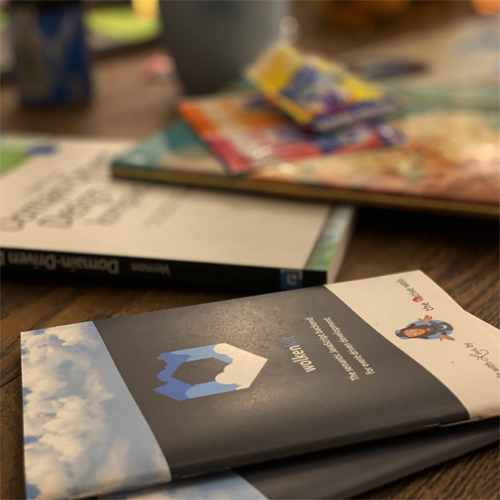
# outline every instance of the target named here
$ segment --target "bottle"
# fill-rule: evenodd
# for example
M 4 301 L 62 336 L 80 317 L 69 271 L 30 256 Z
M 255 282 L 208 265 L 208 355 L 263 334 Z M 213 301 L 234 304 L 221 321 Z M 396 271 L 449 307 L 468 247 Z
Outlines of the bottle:
M 25 104 L 47 105 L 76 103 L 85 101 L 90 97 L 91 89 L 89 55 L 86 49 L 80 2 L 74 0 L 58 1 L 36 0 L 15 0 L 11 2 L 12 22 L 11 32 L 14 60 L 15 75 L 21 100 Z

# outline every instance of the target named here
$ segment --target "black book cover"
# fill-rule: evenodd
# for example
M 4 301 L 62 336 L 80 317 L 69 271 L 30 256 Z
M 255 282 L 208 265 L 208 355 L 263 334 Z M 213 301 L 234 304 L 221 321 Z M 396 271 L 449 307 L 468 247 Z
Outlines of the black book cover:
M 131 500 L 149 500 L 162 498 L 172 500 L 199 498 L 205 500 L 227 498 L 254 500 L 286 500 L 348 498 L 363 494 L 373 489 L 497 442 L 499 438 L 499 419 L 495 418 L 473 423 L 441 428 L 408 435 L 280 460 L 207 476 L 202 476 L 173 483 L 121 493 L 104 497 Z

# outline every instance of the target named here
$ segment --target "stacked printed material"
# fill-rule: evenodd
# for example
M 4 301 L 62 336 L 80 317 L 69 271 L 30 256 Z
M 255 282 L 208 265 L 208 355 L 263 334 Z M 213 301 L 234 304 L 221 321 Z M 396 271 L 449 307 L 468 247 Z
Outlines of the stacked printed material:
M 294 473 L 326 462 L 333 474 L 343 470 L 333 455 L 315 455 L 312 462 L 275 462 L 267 471 L 242 468 L 255 464 L 348 446 L 376 446 L 364 449 L 369 464 L 383 456 L 374 476 L 365 475 L 360 483 L 369 488 L 384 481 L 384 471 L 393 469 L 399 476 L 474 448 L 469 425 L 459 445 L 458 436 L 431 435 L 409 462 L 393 465 L 402 450 L 390 439 L 415 432 L 499 416 L 499 331 L 470 315 L 420 271 L 118 318 L 24 332 L 21 336 L 26 475 L 28 498 L 53 498 L 95 495 L 184 479 L 205 473 L 237 469 L 244 482 L 235 475 L 210 478 L 197 485 L 208 489 L 226 483 L 228 490 L 241 487 L 241 498 L 289 498 L 285 484 L 295 484 L 302 497 L 320 497 L 335 491 L 325 477 L 306 495 L 304 477 Z M 477 444 L 494 441 L 494 427 L 478 429 Z M 352 475 L 350 488 L 344 481 L 345 492 L 356 492 Z M 182 489 L 182 483 L 173 483 L 172 495 Z M 193 495 L 193 483 L 186 483 L 186 495 Z

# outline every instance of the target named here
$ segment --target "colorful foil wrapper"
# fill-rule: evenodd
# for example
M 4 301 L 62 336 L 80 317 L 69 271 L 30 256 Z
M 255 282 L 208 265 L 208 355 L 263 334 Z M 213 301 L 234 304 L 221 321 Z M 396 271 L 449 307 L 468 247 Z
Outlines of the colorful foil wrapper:
M 281 109 L 297 123 L 315 132 L 322 133 L 330 132 L 339 128 L 350 126 L 361 121 L 378 118 L 395 110 L 399 101 L 380 87 L 356 77 L 340 66 L 316 56 L 303 54 L 291 46 L 281 43 L 276 43 L 249 69 L 248 76 L 269 101 Z
M 385 122 L 374 123 L 362 122 L 337 131 L 333 134 L 317 134 L 298 126 L 278 109 L 267 102 L 258 91 L 251 90 L 212 97 L 187 100 L 182 102 L 179 109 L 182 116 L 210 147 L 225 163 L 228 173 L 235 175 L 240 175 L 261 167 L 337 153 L 344 153 L 398 144 L 403 143 L 404 136 L 397 129 Z

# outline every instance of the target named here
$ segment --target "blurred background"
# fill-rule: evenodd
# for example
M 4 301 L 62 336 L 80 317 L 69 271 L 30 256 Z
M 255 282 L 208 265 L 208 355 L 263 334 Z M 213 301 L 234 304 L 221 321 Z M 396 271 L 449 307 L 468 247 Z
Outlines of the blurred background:
M 323 89 L 321 82 L 312 92 L 319 103 L 348 94 L 343 103 L 350 113 L 358 104 L 342 82 L 338 87 L 330 68 L 336 66 L 359 80 L 375 84 L 383 90 L 370 106 L 387 106 L 390 95 L 400 99 L 400 112 L 420 106 L 416 115 L 393 123 L 405 144 L 391 156 L 379 154 L 380 134 L 377 144 L 365 144 L 364 149 L 372 149 L 380 176 L 370 181 L 375 191 L 394 192 L 394 172 L 399 176 L 397 188 L 420 197 L 457 199 L 457 184 L 477 187 L 467 200 L 483 205 L 489 185 L 487 212 L 495 211 L 498 204 L 494 186 L 498 181 L 498 121 L 500 69 L 499 0 L 360 0 L 260 1 L 202 0 L 174 1 L 166 0 L 94 1 L 5 0 L 1 2 L 1 118 L 3 131 L 134 139 L 144 139 L 164 129 L 178 118 L 179 102 L 194 95 L 214 95 L 231 85 L 236 89 L 248 75 L 248 69 L 276 39 L 298 49 L 297 57 L 319 57 L 325 65 L 335 63 L 319 77 L 330 81 Z M 343 179 L 335 178 L 336 173 L 316 165 L 314 175 L 304 169 L 291 180 L 296 183 L 306 175 L 311 183 L 318 181 L 338 187 L 353 172 L 366 167 L 352 161 Z M 265 98 L 282 113 L 281 125 L 291 117 L 295 121 L 294 148 L 302 125 L 253 79 Z M 330 154 L 321 138 L 311 147 L 311 136 L 301 138 L 300 154 Z M 289 131 L 281 134 L 275 150 L 291 149 Z M 353 138 L 337 131 L 328 131 L 336 144 Z M 445 111 L 422 114 L 423 106 L 447 107 Z M 371 127 L 369 120 L 350 120 L 349 125 Z M 270 117 L 264 128 L 268 138 L 273 125 Z M 207 111 L 210 120 L 221 118 L 213 109 Z M 226 127 L 224 139 L 231 140 L 231 126 Z M 396 141 L 383 138 L 384 146 L 394 146 Z M 202 140 L 207 141 L 202 132 L 190 123 Z M 295 160 L 295 156 L 279 156 L 279 160 Z M 414 189 L 415 179 L 424 179 L 418 188 Z M 388 112 L 374 118 L 385 119 Z
M 153 86 L 176 83 L 175 56 L 182 67 L 188 54 L 178 47 L 192 45 L 192 39 L 204 40 L 205 57 L 214 58 L 206 62 L 198 61 L 198 73 L 206 70 L 205 66 L 216 65 L 216 59 L 235 59 L 234 52 L 240 52 L 241 66 L 255 58 L 266 42 L 279 33 L 304 50 L 335 58 L 362 74 L 371 78 L 449 86 L 498 86 L 498 22 L 499 2 L 495 0 L 440 1 L 436 0 L 332 0 L 245 2 L 203 2 L 197 19 L 193 9 L 182 13 L 182 4 L 195 4 L 199 2 L 176 2 L 152 0 L 62 2 L 1 0 L 0 5 L 1 52 L 0 70 L 3 84 L 12 82 L 13 70 L 23 57 L 14 50 L 16 44 L 33 54 L 27 64 L 36 65 L 36 58 L 27 41 L 27 26 L 14 21 L 24 15 L 18 11 L 35 10 L 39 13 L 63 6 L 77 8 L 81 14 L 86 50 L 90 55 L 87 71 L 93 83 L 80 97 L 98 98 L 106 95 L 109 82 L 100 81 L 98 64 L 105 58 L 120 57 L 135 50 L 136 56 L 130 59 L 128 78 L 143 80 L 150 92 Z M 260 9 L 249 33 L 239 33 L 240 39 L 235 41 L 233 32 L 222 32 L 206 21 L 210 16 L 208 3 L 220 10 L 223 3 L 238 4 L 242 12 L 226 16 L 227 24 L 240 31 L 250 13 Z M 216 38 L 225 39 L 225 53 L 207 56 L 207 51 Z M 2 92 L 4 110 L 3 118 L 8 120 L 14 94 Z M 162 91 L 153 90 L 161 103 Z M 233 55 L 227 53 L 228 46 L 233 46 Z M 31 101 L 23 94 L 21 101 Z

